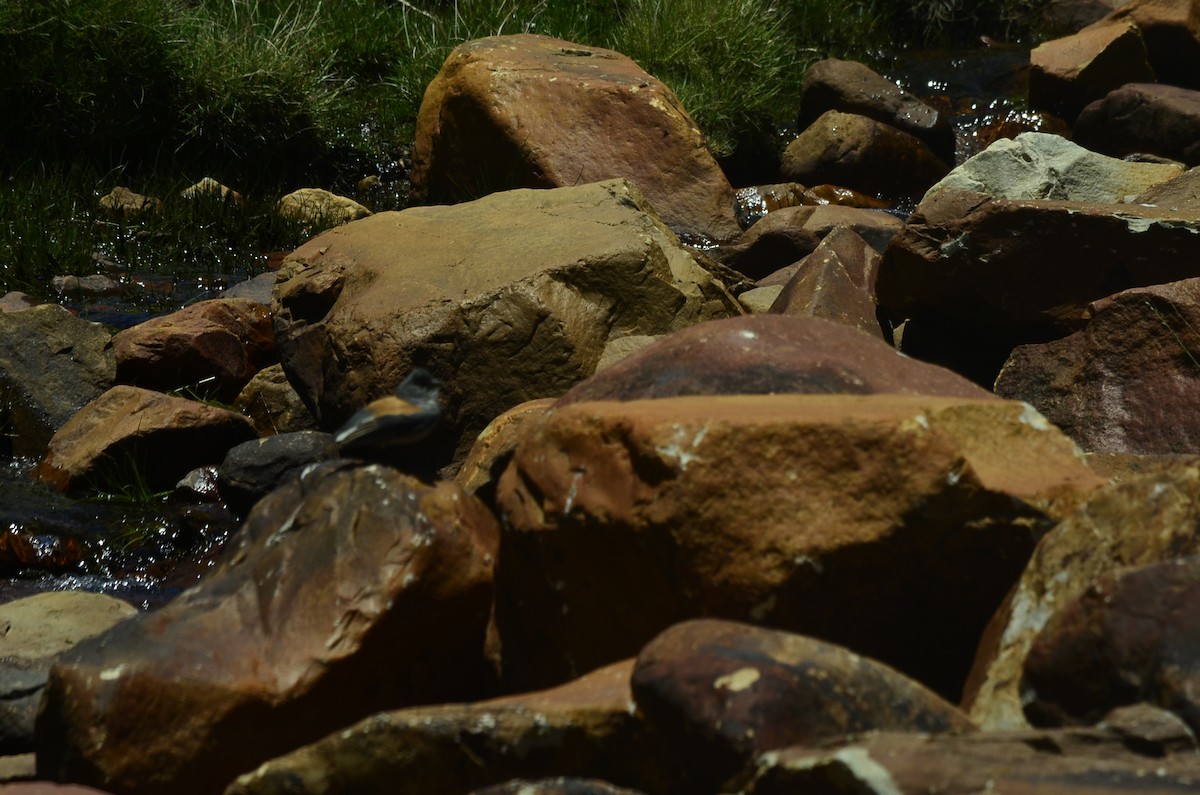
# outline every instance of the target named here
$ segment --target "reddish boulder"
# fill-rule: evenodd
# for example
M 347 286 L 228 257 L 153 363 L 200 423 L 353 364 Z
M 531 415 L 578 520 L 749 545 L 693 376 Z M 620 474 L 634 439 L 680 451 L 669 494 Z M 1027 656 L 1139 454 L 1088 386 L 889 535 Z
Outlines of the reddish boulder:
M 897 197 L 920 195 L 949 171 L 950 167 L 919 138 L 889 125 L 861 115 L 827 110 L 787 146 L 780 171 L 785 179 L 807 184 L 830 183 L 846 186 L 862 192 Z
M 170 489 L 180 478 L 197 467 L 220 463 L 230 447 L 256 437 L 252 424 L 240 414 L 198 402 L 130 386 L 115 386 L 83 408 L 54 435 L 36 472 L 36 477 L 62 491 L 74 491 L 91 487 L 116 491 L 138 481 L 154 492 Z
M 1200 6 L 1193 0 L 1132 0 L 1106 18 L 1112 22 L 1132 22 L 1140 30 L 1145 43 L 1149 61 L 1160 83 L 1200 89 Z
M 1093 724 L 1115 707 L 1141 702 L 1159 705 L 1179 715 L 1193 731 L 1200 731 L 1200 654 L 1196 653 L 1200 635 L 1200 556 L 1195 555 L 1104 574 L 1076 599 L 1060 608 L 1038 635 L 1026 659 L 1022 684 L 1022 701 L 1030 721 L 1038 725 Z
M 327 465 L 262 499 L 206 578 L 160 610 L 133 618 L 62 656 L 51 672 L 37 726 L 38 773 L 44 777 L 93 785 L 124 793 L 212 793 L 263 762 L 382 709 L 471 697 L 481 683 L 483 634 L 488 616 L 497 528 L 485 507 L 448 482 L 430 486 L 379 465 L 346 470 Z
M 1001 397 L 1028 401 L 1089 452 L 1164 454 L 1200 453 L 1200 418 L 1195 410 L 1200 398 L 1200 277 L 1168 284 L 1128 290 L 1089 305 L 1087 325 L 1078 332 L 1054 341 L 1016 347 L 996 380 L 995 390 Z
M 740 232 L 734 214 L 733 190 L 704 143 L 704 138 L 673 92 L 621 53 L 537 35 L 522 34 L 471 40 L 454 49 L 426 91 L 417 121 L 412 178 L 415 191 L 425 203 L 452 203 L 518 187 L 565 187 L 618 178 L 634 182 L 674 232 L 689 238 L 722 241 Z
M 679 788 L 693 792 L 727 791 L 720 786 L 764 751 L 795 745 L 809 745 L 833 737 L 882 730 L 925 732 L 969 731 L 974 728 L 965 715 L 930 691 L 887 666 L 862 657 L 843 648 L 802 636 L 725 621 L 695 620 L 673 626 L 656 637 L 640 652 L 631 682 L 638 707 L 664 739 L 679 768 Z
M 831 640 L 895 666 L 944 693 L 958 693 L 981 630 L 1025 565 L 1036 533 L 1047 530 L 1100 481 L 1079 459 L 1076 448 L 1027 405 L 1005 401 L 909 395 L 775 395 L 704 396 L 561 404 L 527 426 L 497 489 L 497 506 L 505 521 L 498 579 L 496 618 L 508 688 L 552 682 L 629 654 L 670 624 L 699 615 L 750 621 Z
M 993 398 L 992 394 L 947 370 L 897 354 L 891 346 L 847 326 L 820 318 L 758 315 L 701 323 L 663 338 L 572 388 L 558 401 L 558 405 L 601 400 L 632 400 L 690 395 L 781 394 L 860 394 L 899 393 L 952 396 L 985 400 Z
M 1084 108 L 1074 126 L 1074 141 L 1090 149 L 1119 157 L 1137 153 L 1153 154 L 1182 162 L 1189 166 L 1200 166 L 1200 90 L 1148 83 L 1135 82 L 1116 89 Z
M 1070 120 L 1075 118 L 1085 106 L 1126 83 L 1149 82 L 1156 80 L 1149 63 L 1145 46 L 1138 28 L 1130 22 L 1105 22 L 1087 27 L 1073 35 L 1048 41 L 1034 48 L 1030 54 L 1029 101 L 1036 108 L 1051 111 Z
M 859 62 L 834 59 L 827 59 L 812 65 L 805 72 L 801 90 L 800 108 L 796 123 L 798 129 L 805 129 L 827 111 L 833 110 L 868 117 L 919 138 L 944 162 L 952 165 L 955 160 L 955 134 L 949 118 Z
M 1146 565 L 1200 552 L 1200 468 L 1179 464 L 1172 469 L 1135 476 L 1096 492 L 1086 503 L 1042 539 L 1018 583 L 989 624 L 978 649 L 975 665 L 964 691 L 963 703 L 976 723 L 987 729 L 1007 729 L 1027 727 L 1019 685 L 1030 646 L 1052 617 L 1107 573 L 1123 567 Z

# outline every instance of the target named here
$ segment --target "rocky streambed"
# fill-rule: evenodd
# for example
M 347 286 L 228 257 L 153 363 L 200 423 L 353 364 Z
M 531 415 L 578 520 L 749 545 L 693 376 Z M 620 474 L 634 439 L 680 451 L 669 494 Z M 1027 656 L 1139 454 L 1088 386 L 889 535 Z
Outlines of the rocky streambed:
M 1030 102 L 1068 118 L 1017 113 L 966 163 L 945 113 L 857 64 L 831 61 L 812 68 L 778 182 L 736 197 L 675 96 L 619 54 L 534 35 L 483 39 L 456 49 L 426 95 L 414 156 L 414 188 L 431 204 L 357 219 L 313 238 L 283 261 L 269 297 L 206 300 L 112 335 L 53 305 L 0 314 L 14 456 L 26 456 L 43 488 L 74 496 L 136 477 L 147 492 L 171 491 L 192 533 L 162 532 L 165 559 L 186 546 L 221 551 L 174 575 L 181 593 L 149 612 L 112 597 L 72 590 L 1 603 L 4 775 L 115 793 L 476 792 L 649 793 L 1194 791 L 1198 780 L 1194 608 L 1200 472 L 1194 402 L 1200 386 L 1200 171 L 1168 130 L 1200 86 L 1146 84 L 1138 61 L 1096 55 L 1070 69 L 1048 55 L 1138 45 L 1152 74 L 1179 82 L 1180 35 L 1200 42 L 1183 5 L 1135 1 L 1072 38 L 1031 54 Z M 438 379 L 440 422 L 427 437 L 403 440 L 409 407 L 385 397 L 416 367 Z M 1158 122 L 1133 133 L 1123 111 L 1088 148 L 1045 130 L 1127 106 L 1130 91 Z M 340 451 L 332 432 L 370 403 L 384 443 Z M 28 541 L 23 571 L 49 568 L 71 545 Z M 907 192 L 923 196 L 910 214 L 873 206 Z

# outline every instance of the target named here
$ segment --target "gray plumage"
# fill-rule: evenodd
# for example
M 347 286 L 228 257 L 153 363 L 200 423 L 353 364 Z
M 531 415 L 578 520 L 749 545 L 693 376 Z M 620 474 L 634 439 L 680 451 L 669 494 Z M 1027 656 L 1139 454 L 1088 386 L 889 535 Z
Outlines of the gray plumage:
M 440 397 L 440 381 L 423 368 L 415 368 L 396 389 L 393 395 L 374 401 L 353 415 L 335 434 L 334 438 L 344 451 L 381 449 L 394 446 L 411 444 L 427 437 L 433 430 L 441 418 Z

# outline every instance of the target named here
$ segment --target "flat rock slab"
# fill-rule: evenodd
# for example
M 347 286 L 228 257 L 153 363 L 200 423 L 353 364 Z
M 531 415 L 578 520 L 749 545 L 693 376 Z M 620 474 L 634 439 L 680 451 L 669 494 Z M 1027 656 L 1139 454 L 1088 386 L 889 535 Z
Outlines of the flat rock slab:
M 1020 134 L 1014 139 L 1001 139 L 954 169 L 927 192 L 923 202 L 945 188 L 970 191 L 1004 199 L 1052 199 L 1109 204 L 1130 202 L 1149 189 L 1179 176 L 1184 169 L 1174 164 L 1128 162 L 1091 151 L 1058 135 L 1028 132 Z
M 808 745 L 849 734 L 886 730 L 934 733 L 974 730 L 966 715 L 924 687 L 883 664 L 859 656 L 846 649 L 803 636 L 732 622 L 707 619 L 684 622 L 665 630 L 640 652 L 631 682 L 639 708 L 665 740 L 679 768 L 680 789 L 696 792 L 728 791 L 721 786 L 764 751 L 795 745 Z
M 1193 277 L 1200 257 L 1200 218 L 1191 212 L 1133 204 L 1100 204 L 1053 200 L 1009 200 L 946 188 L 921 204 L 885 253 L 875 287 L 879 305 L 895 320 L 906 318 L 942 323 L 959 330 L 958 339 L 947 339 L 947 344 L 960 343 L 964 334 L 989 335 L 1017 344 L 1040 341 L 1074 331 L 1086 323 L 1090 303 L 1124 289 L 1170 282 Z
M 564 187 L 625 177 L 638 186 L 672 229 L 684 236 L 719 242 L 737 236 L 733 191 L 689 115 L 671 90 L 621 53 L 538 35 L 521 34 L 471 40 L 454 49 L 425 93 L 418 118 L 413 153 L 413 189 L 428 203 L 443 203 L 474 199 L 492 192 L 522 187 Z
M 985 729 L 1015 729 L 1029 726 L 1023 713 L 1020 684 L 1027 655 L 1036 637 L 1056 613 L 1085 592 L 1104 574 L 1122 567 L 1144 565 L 1200 552 L 1200 467 L 1185 466 L 1169 471 L 1137 476 L 1098 492 L 1040 542 L 1019 582 L 989 625 L 981 643 L 975 665 L 964 692 L 963 705 L 978 724 Z
M 572 388 L 558 401 L 558 405 L 599 400 L 631 400 L 695 395 L 798 394 L 858 394 L 897 393 L 943 395 L 985 400 L 993 398 L 989 392 L 946 369 L 899 355 L 891 346 L 856 329 L 826 319 L 769 315 L 756 315 L 697 324 L 659 340 Z
M 93 488 L 114 491 L 138 480 L 154 491 L 168 490 L 192 469 L 221 462 L 230 447 L 256 437 L 253 425 L 241 414 L 194 401 L 132 386 L 115 386 L 83 408 L 54 435 L 36 472 L 37 478 L 64 492 Z
M 263 762 L 382 709 L 469 697 L 481 677 L 483 636 L 489 610 L 497 527 L 487 508 L 448 482 L 429 487 L 392 469 L 375 466 L 346 469 L 328 465 L 262 499 L 205 579 L 157 612 L 142 615 L 72 649 L 52 669 L 37 727 L 39 776 L 131 793 L 213 793 Z
M 1126 83 L 1154 81 L 1155 77 L 1141 33 L 1135 24 L 1127 20 L 1119 22 L 1108 21 L 1088 26 L 1075 34 L 1044 42 L 1030 52 L 1029 99 L 1033 107 L 1051 111 L 1070 120 L 1075 118 L 1086 105 Z
M 379 214 L 326 232 L 296 250 L 281 268 L 273 306 L 282 361 L 290 380 L 325 429 L 335 428 L 361 407 L 391 391 L 414 366 L 424 366 L 442 381 L 443 423 L 426 444 L 430 456 L 443 462 L 464 456 L 476 435 L 493 419 L 515 405 L 536 398 L 556 396 L 593 373 L 610 336 L 667 333 L 699 321 L 740 313 L 734 298 L 702 268 L 662 224 L 638 190 L 623 179 L 571 188 L 513 191 L 450 207 L 421 207 Z
M 873 396 L 825 395 L 711 396 L 562 405 L 528 425 L 499 484 L 496 501 L 504 521 L 496 616 L 510 686 L 566 680 L 572 673 L 627 656 L 673 622 L 703 615 L 765 624 L 837 642 L 891 664 L 946 694 L 960 688 L 982 629 L 1024 567 L 1036 533 L 1047 530 L 1100 481 L 1081 461 L 1074 445 L 1025 404 L 990 400 L 889 394 Z
M 1002 397 L 1027 401 L 1089 452 L 1155 454 L 1200 454 L 1200 420 L 1195 409 L 1200 400 L 1200 278 L 1167 284 L 1128 290 L 1091 304 L 1087 325 L 1078 332 L 1050 342 L 1016 347 L 997 378 L 995 390 Z
M 1200 144 L 1196 132 L 1200 124 L 1200 91 L 1158 84 L 1133 82 L 1115 89 L 1083 109 L 1074 128 L 1074 139 L 1084 146 L 1119 157 L 1137 153 L 1146 153 L 1177 160 L 1189 166 L 1200 166 Z
M 291 795 L 297 792 L 341 792 L 365 795 L 428 795 L 432 793 L 465 793 L 515 778 L 538 778 L 563 775 L 595 776 L 658 793 L 673 790 L 665 760 L 634 707 L 630 686 L 632 659 L 606 667 L 554 689 L 479 702 L 383 712 L 267 763 L 239 779 L 226 790 L 226 795 Z

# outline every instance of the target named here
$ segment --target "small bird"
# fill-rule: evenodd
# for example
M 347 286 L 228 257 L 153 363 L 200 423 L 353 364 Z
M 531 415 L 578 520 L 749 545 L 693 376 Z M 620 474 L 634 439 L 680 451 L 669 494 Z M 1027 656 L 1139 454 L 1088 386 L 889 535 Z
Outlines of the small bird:
M 441 418 L 439 399 L 440 381 L 423 368 L 415 368 L 396 389 L 394 395 L 375 400 L 354 414 L 335 434 L 334 438 L 344 451 L 375 451 L 391 447 L 411 444 L 427 437 L 433 430 Z

